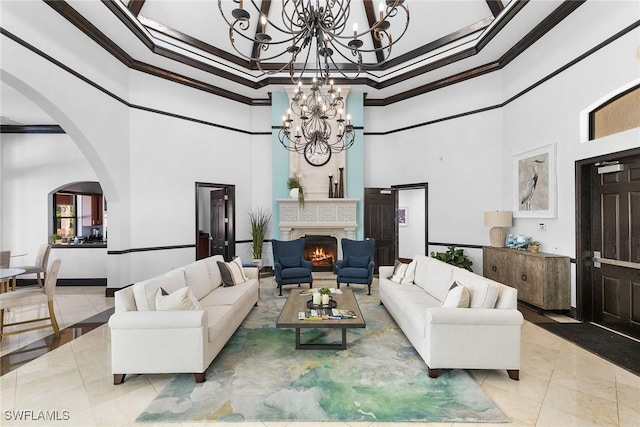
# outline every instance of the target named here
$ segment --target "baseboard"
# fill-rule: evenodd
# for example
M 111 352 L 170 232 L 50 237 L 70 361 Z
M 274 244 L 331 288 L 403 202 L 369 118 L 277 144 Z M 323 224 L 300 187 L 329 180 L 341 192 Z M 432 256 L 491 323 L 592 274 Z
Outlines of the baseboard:
M 56 286 L 107 286 L 107 278 L 58 278 L 57 281 Z M 37 284 L 37 279 L 16 279 L 16 285 L 19 286 L 32 285 Z

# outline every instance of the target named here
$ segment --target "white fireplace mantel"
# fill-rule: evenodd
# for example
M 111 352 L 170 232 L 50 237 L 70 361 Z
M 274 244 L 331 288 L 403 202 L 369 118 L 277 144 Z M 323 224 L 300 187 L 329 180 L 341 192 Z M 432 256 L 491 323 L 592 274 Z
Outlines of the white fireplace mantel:
M 308 235 L 330 235 L 338 239 L 345 238 L 354 239 L 357 226 L 357 214 L 356 210 L 359 199 L 316 199 L 306 200 L 302 209 L 297 199 L 276 199 L 279 206 L 279 227 L 282 240 L 291 240 Z

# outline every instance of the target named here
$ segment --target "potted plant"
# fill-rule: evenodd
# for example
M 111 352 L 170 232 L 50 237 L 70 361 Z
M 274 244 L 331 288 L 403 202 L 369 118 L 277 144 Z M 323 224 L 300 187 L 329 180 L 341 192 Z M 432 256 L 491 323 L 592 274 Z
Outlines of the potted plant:
M 472 262 L 467 256 L 463 254 L 463 249 L 456 249 L 455 246 L 448 246 L 448 247 L 446 252 L 431 252 L 430 256 L 444 262 L 467 270 L 472 272 Z
M 532 253 L 536 253 L 539 251 L 540 247 L 540 242 L 535 240 L 533 240 L 528 243 L 528 248 Z
M 272 215 L 267 209 L 257 208 L 248 213 L 251 225 L 252 247 L 253 264 L 257 266 L 261 266 L 262 260 L 262 252 L 264 239 L 270 225 Z
M 288 178 L 287 182 L 287 186 L 290 191 L 290 196 L 294 198 L 294 193 L 296 193 L 299 203 L 300 207 L 304 207 L 304 194 L 302 186 L 299 175 L 295 175 L 295 174 Z M 297 192 L 292 190 L 297 189 Z
M 322 295 L 321 300 L 322 298 L 322 303 L 323 305 L 327 305 L 329 304 L 330 296 L 330 289 L 326 286 L 325 286 L 320 289 L 320 294 Z

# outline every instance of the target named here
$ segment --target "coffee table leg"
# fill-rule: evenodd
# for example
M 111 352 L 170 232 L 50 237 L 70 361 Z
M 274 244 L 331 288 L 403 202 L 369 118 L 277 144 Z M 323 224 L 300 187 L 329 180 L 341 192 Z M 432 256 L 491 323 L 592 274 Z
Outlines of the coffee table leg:
M 296 339 L 295 348 L 297 349 L 301 349 L 301 332 L 300 328 L 296 328 L 295 331 L 295 335 Z
M 342 334 L 342 338 L 341 343 L 329 344 L 301 344 L 301 328 L 295 328 L 295 349 L 317 350 L 345 350 L 347 347 L 347 328 L 341 328 Z

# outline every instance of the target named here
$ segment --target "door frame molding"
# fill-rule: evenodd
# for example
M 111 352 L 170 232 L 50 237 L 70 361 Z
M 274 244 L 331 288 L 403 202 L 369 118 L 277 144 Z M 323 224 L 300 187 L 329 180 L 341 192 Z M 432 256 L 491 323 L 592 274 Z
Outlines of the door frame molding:
M 429 199 L 428 182 L 423 182 L 420 183 L 392 185 L 391 189 L 395 191 L 395 208 L 397 213 L 399 200 L 398 193 L 399 190 L 410 190 L 423 188 L 425 193 L 425 219 L 424 254 L 428 256 L 429 237 L 428 239 L 429 231 L 429 214 L 428 216 Z M 396 243 L 395 241 L 396 249 L 396 253 L 399 257 L 399 229 L 396 215 Z
M 592 184 L 592 174 L 598 162 L 621 160 L 625 158 L 640 156 L 640 148 L 635 148 L 575 161 L 575 189 L 576 199 L 575 203 L 576 245 L 576 319 L 583 321 L 592 321 L 594 316 L 592 296 L 593 292 L 592 271 L 593 266 L 591 234 L 592 230 L 591 202 L 593 189 Z
M 235 256 L 235 238 L 236 234 L 235 225 L 235 215 L 236 211 L 235 206 L 235 185 L 227 184 L 222 184 L 199 182 L 195 182 L 195 221 L 194 225 L 195 231 L 195 239 L 196 245 L 194 255 L 194 259 L 197 259 L 197 244 L 199 233 L 199 207 L 200 200 L 199 196 L 201 188 L 221 189 L 225 189 L 229 195 L 230 209 L 228 227 L 229 257 L 232 258 Z M 210 217 L 206 220 L 210 221 Z

